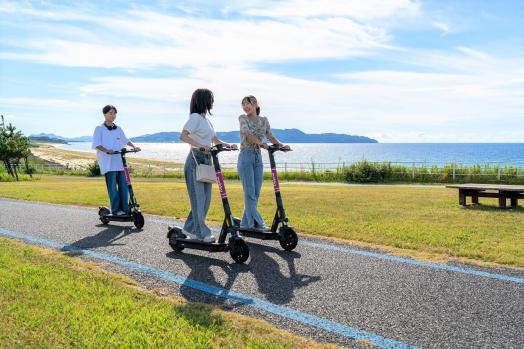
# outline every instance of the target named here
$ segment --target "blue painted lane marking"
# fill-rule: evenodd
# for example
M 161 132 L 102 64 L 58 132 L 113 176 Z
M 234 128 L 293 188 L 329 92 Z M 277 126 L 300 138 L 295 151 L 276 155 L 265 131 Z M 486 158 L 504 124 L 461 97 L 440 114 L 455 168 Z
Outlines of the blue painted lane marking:
M 497 280 L 524 284 L 524 278 L 511 276 L 500 274 L 481 271 L 470 268 L 451 266 L 444 264 L 425 262 L 419 261 L 404 257 L 395 256 L 377 252 L 371 252 L 354 248 L 325 243 L 318 243 L 305 240 L 301 240 L 300 245 L 316 248 L 360 255 L 373 258 L 400 263 L 422 267 L 452 272 L 456 272 L 475 276 L 484 277 Z M 153 218 L 149 220 L 159 223 L 172 224 L 178 222 Z
M 415 260 L 403 257 L 389 255 L 380 253 L 372 252 L 334 245 L 317 243 L 307 241 L 303 241 L 301 244 L 309 247 L 326 249 L 346 253 L 350 253 L 384 260 L 434 269 L 461 273 L 476 276 L 485 277 L 497 280 L 506 281 L 522 284 L 524 284 L 524 278 L 510 276 L 506 275 L 480 271 L 474 269 L 452 266 L 444 264 L 432 263 Z
M 216 296 L 224 298 L 254 307 L 262 310 L 271 313 L 334 333 L 357 340 L 366 340 L 381 348 L 416 348 L 418 347 L 401 342 L 383 337 L 379 335 L 348 326 L 289 308 L 276 305 L 272 303 L 239 293 L 222 288 L 210 285 L 175 274 L 110 255 L 63 244 L 53 241 L 7 230 L 0 228 L 0 235 L 25 240 L 33 243 L 66 251 L 79 251 L 88 256 L 107 261 L 119 265 L 169 281 L 176 283 Z

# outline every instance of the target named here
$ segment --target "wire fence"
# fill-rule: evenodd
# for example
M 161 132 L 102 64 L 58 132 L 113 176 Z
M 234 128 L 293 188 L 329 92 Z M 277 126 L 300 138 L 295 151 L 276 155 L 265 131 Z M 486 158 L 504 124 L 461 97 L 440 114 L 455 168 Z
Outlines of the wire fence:
M 511 182 L 524 182 L 524 164 L 512 164 L 488 162 L 475 165 L 454 163 L 400 162 L 377 162 L 364 160 L 357 162 L 311 162 L 307 163 L 301 162 L 285 162 L 277 164 L 278 175 L 283 179 L 294 179 L 324 181 L 357 181 L 361 178 L 365 179 L 377 175 L 379 180 L 422 181 L 432 181 L 451 182 L 475 179 L 485 179 L 490 181 Z M 183 163 L 142 163 L 138 165 L 132 164 L 128 167 L 131 174 L 141 177 L 184 177 Z M 85 175 L 88 166 L 76 165 L 44 164 L 30 164 L 31 172 L 39 173 Z M 224 173 L 228 173 L 230 178 L 237 176 L 236 171 L 236 162 L 226 162 L 221 164 Z M 25 164 L 15 165 L 20 173 L 25 173 Z M 265 175 L 270 177 L 270 169 L 269 164 L 264 164 Z

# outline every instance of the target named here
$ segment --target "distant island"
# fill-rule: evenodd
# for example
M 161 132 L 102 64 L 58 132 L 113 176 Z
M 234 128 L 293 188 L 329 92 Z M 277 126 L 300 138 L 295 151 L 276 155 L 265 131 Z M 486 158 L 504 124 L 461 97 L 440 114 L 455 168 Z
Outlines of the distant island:
M 68 142 L 62 139 L 48 136 L 49 135 L 30 135 L 29 138 L 31 142 L 38 143 L 53 143 L 68 144 Z
M 67 138 L 63 137 L 50 133 L 41 133 L 36 135 L 31 135 L 30 134 L 29 139 L 34 142 L 55 143 L 67 144 L 69 142 L 91 142 L 92 140 L 92 136 L 87 136 L 71 138 Z
M 273 134 L 281 141 L 287 143 L 378 143 L 377 140 L 362 136 L 354 135 L 331 133 L 309 134 L 303 132 L 297 129 L 272 129 Z M 132 142 L 145 143 L 180 143 L 180 132 L 158 132 L 160 133 L 148 134 L 131 138 Z M 75 142 L 90 142 L 93 138 L 90 136 L 71 138 L 66 138 L 51 134 L 42 133 L 37 135 L 31 135 L 30 139 L 37 142 L 56 142 L 60 143 Z M 234 143 L 240 143 L 240 137 L 239 131 L 229 131 L 225 132 L 217 132 L 217 136 L 225 142 Z
M 342 134 L 333 133 L 311 134 L 307 134 L 297 129 L 272 129 L 273 134 L 281 141 L 287 143 L 378 143 L 377 140 L 362 136 Z M 132 142 L 150 143 L 148 142 L 163 143 L 180 143 L 180 132 L 161 132 L 160 133 L 150 134 L 131 138 Z M 240 136 L 239 131 L 229 131 L 227 132 L 217 132 L 217 137 L 226 142 L 233 143 L 240 143 Z

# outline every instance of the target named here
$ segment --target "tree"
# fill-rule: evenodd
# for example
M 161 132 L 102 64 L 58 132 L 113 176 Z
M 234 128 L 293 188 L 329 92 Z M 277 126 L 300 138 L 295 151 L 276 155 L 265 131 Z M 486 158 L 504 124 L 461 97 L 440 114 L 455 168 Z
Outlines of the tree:
M 30 154 L 29 143 L 29 138 L 23 135 L 21 131 L 16 131 L 16 127 L 11 124 L 5 126 L 0 126 L 0 157 L 9 175 L 14 176 L 18 180 L 17 166 L 19 165 L 21 159 L 25 159 L 26 169 L 28 168 L 27 159 Z

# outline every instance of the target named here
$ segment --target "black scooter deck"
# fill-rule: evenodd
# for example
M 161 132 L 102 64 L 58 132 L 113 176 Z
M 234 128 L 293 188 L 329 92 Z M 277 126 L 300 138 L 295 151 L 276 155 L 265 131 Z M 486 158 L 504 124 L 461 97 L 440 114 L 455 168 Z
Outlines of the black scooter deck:
M 170 238 L 169 241 L 170 244 L 176 241 L 179 247 L 188 248 L 213 252 L 223 252 L 229 250 L 229 245 L 226 243 L 207 243 L 203 241 L 199 240 L 192 239 L 176 238 Z
M 265 240 L 278 240 L 280 235 L 277 233 L 270 230 L 250 229 L 240 229 L 239 232 L 242 236 L 260 239 Z
M 123 221 L 121 222 L 133 221 L 134 219 L 134 217 L 129 215 L 115 215 L 110 214 L 108 215 L 102 216 L 110 221 Z

